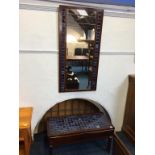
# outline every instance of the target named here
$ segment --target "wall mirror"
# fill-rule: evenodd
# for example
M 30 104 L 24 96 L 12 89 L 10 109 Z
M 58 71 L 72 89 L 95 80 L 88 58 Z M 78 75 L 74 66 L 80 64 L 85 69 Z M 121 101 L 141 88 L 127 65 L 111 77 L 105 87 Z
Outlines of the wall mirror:
M 103 14 L 103 10 L 88 8 L 79 7 L 60 6 L 59 9 L 59 92 L 83 91 L 96 90 L 97 78 L 99 59 L 100 44 L 102 29 Z

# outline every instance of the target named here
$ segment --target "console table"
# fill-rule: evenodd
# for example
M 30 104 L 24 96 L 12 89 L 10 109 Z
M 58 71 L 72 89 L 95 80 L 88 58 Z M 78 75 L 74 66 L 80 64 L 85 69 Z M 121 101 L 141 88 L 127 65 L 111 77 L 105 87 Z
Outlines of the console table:
M 114 127 L 112 124 L 110 117 L 108 113 L 102 106 L 102 105 L 90 100 L 82 99 L 78 99 L 74 98 L 76 99 L 70 99 L 56 104 L 55 106 L 48 110 L 44 117 L 43 117 L 41 125 L 46 125 L 45 130 L 46 128 L 49 143 L 49 147 L 52 147 L 51 151 L 55 148 L 60 146 L 61 145 L 66 144 L 79 143 L 85 141 L 95 140 L 99 139 L 103 139 L 107 141 L 106 146 L 105 148 L 107 152 L 110 152 L 111 144 L 113 136 L 114 131 Z M 41 127 L 40 125 L 39 128 Z
M 23 151 L 21 151 L 25 154 L 23 155 L 29 155 L 30 146 L 32 141 L 31 132 L 31 124 L 32 112 L 33 108 L 31 107 L 23 107 L 25 108 L 20 108 L 19 111 L 19 142 L 22 142 L 24 144 L 23 149 Z

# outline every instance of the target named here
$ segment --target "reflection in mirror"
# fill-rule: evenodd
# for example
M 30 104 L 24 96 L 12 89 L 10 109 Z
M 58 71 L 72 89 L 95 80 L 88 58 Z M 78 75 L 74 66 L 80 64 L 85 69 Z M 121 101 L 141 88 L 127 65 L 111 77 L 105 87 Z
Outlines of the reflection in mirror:
M 64 46 L 65 50 L 62 50 L 62 48 L 63 42 L 59 41 L 60 54 L 62 54 L 64 54 L 59 56 L 60 60 L 60 72 L 65 74 L 61 74 L 59 84 L 60 82 L 60 92 L 69 91 L 91 90 L 95 90 L 96 89 L 96 85 L 98 65 L 99 52 L 101 32 L 102 28 L 102 22 L 103 14 L 101 10 L 100 13 L 100 17 L 97 16 L 99 16 L 99 12 L 94 9 L 77 8 L 73 7 L 67 7 L 61 6 L 60 9 L 63 13 L 64 17 L 60 18 L 60 24 L 62 20 L 64 23 L 62 21 L 62 29 L 61 34 L 60 34 L 61 39 L 66 38 L 66 42 L 64 42 Z M 61 69 L 62 65 L 64 65 L 64 70 Z M 62 35 L 62 34 L 66 34 L 66 36 L 64 37 Z M 61 60 L 63 61 L 63 56 L 64 55 L 64 63 Z M 99 25 L 97 28 L 97 24 Z M 63 27 L 64 24 L 65 27 Z M 101 20 L 96 20 L 99 19 Z M 97 37 L 98 34 L 98 39 Z

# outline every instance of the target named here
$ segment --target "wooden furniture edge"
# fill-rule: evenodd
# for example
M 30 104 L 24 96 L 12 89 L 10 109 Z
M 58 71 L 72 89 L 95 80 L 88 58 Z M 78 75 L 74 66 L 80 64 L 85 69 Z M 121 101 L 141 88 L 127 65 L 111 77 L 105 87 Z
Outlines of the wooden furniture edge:
M 117 135 L 118 134 L 114 133 L 114 141 L 119 145 L 122 152 L 126 155 L 132 155 L 129 151 L 125 145 L 124 143 L 123 145 L 123 143 Z

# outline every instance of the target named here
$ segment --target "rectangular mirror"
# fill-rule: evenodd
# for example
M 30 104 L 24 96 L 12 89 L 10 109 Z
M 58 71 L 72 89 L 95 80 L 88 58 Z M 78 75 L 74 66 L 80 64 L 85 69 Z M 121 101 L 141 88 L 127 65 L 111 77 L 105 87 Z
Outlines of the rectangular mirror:
M 64 6 L 60 6 L 59 9 L 59 92 L 82 91 L 87 91 L 96 90 L 97 78 L 99 59 L 100 42 L 101 38 L 102 28 L 103 14 L 103 10 L 98 10 L 90 8 L 83 8 Z

